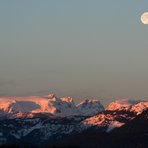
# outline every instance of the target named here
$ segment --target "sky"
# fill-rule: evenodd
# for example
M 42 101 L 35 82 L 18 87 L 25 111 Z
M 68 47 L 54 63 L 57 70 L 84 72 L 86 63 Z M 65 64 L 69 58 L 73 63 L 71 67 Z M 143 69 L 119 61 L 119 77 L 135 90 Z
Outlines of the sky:
M 51 92 L 55 93 L 58 97 L 67 96 L 74 97 L 78 102 L 83 98 L 97 98 L 101 97 L 112 98 L 126 98 L 143 97 L 148 98 L 148 25 L 143 25 L 140 20 L 140 16 L 146 11 L 148 11 L 148 1 L 144 0 L 126 0 L 122 1 L 116 0 L 70 0 L 5 0 L 1 0 L 0 3 L 0 96 L 17 96 L 40 95 L 45 95 Z

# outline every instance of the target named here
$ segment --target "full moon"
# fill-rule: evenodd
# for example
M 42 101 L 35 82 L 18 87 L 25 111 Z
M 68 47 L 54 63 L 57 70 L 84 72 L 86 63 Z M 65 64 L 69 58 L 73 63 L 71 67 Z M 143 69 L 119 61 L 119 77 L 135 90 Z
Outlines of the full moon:
M 148 25 L 148 12 L 146 12 L 142 14 L 141 17 L 141 22 L 146 25 Z

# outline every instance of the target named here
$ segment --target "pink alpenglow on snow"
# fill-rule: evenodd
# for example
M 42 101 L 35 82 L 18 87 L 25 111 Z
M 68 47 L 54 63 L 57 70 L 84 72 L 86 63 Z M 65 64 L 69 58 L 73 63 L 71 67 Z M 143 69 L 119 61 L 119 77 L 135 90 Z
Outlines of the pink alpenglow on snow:
M 14 115 L 19 116 L 22 114 L 31 115 L 29 114 L 44 113 L 48 113 L 52 114 L 56 116 L 64 117 L 69 116 L 88 116 L 96 114 L 104 110 L 104 108 L 100 103 L 99 101 L 95 100 L 88 100 L 81 103 L 76 106 L 72 98 L 68 97 L 61 98 L 57 98 L 54 94 L 49 94 L 48 96 L 42 97 L 37 96 L 21 97 L 8 97 L 0 98 L 0 109 L 1 113 L 0 115 L 5 113 Z

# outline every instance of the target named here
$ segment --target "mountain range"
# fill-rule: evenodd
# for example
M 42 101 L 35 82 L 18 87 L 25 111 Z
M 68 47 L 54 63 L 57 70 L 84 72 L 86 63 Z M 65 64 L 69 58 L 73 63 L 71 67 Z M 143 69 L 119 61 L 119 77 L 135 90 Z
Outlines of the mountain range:
M 1 147 L 5 146 L 10 145 L 21 147 L 58 147 L 65 146 L 90 147 L 101 147 L 99 148 L 108 147 L 127 147 L 135 144 L 139 140 L 135 140 L 138 136 L 144 137 L 137 145 L 138 147 L 147 146 L 146 139 L 148 139 L 148 101 L 138 100 L 129 100 L 127 99 L 117 100 L 111 103 L 105 108 L 102 105 L 99 100 L 86 100 L 76 105 L 75 104 L 72 98 L 68 97 L 61 98 L 57 98 L 54 94 L 49 94 L 48 96 L 42 97 L 37 96 L 25 97 L 8 97 L 0 98 L 0 143 Z M 131 138 L 134 142 L 132 143 L 127 140 Z M 123 143 L 123 139 L 126 139 L 125 143 Z M 116 142 L 116 138 L 118 139 Z

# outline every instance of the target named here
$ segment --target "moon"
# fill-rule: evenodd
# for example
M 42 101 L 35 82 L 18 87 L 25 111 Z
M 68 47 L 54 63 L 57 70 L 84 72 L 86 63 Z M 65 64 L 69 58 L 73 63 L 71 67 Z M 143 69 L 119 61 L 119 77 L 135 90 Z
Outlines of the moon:
M 148 25 L 148 12 L 146 12 L 142 14 L 141 17 L 141 22 L 146 25 Z

